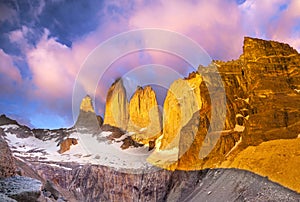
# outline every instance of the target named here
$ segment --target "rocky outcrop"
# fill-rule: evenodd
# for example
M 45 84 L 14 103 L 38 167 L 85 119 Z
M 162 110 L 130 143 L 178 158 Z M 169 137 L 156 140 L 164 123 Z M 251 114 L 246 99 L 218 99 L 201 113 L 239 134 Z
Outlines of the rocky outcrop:
M 112 85 L 107 93 L 105 110 L 104 123 L 109 125 L 118 127 L 124 130 L 128 129 L 127 128 L 129 118 L 128 107 L 128 103 L 125 86 L 124 88 L 122 79 L 117 79 Z
M 2 114 L 0 117 L 0 125 L 15 124 L 17 125 L 18 124 L 17 121 L 11 119 L 7 117 L 5 116 L 7 115 Z
M 61 153 L 61 154 L 69 150 L 71 149 L 69 148 L 73 145 L 74 145 L 78 144 L 78 140 L 74 138 L 67 138 L 60 143 L 60 148 L 59 153 Z
M 75 127 L 78 129 L 85 129 L 93 131 L 99 131 L 100 127 L 101 118 L 98 118 L 96 114 L 95 113 L 91 97 L 87 95 L 88 96 L 84 97 L 81 103 L 80 107 L 80 111 L 79 115 L 75 124 Z
M 1 128 L 0 130 L 0 178 L 10 177 L 14 175 L 15 175 L 16 171 L 15 161 L 12 155 L 11 151 L 9 147 L 4 139 L 4 134 Z
M 150 86 L 144 87 L 146 88 L 138 87 L 131 99 L 129 105 L 129 121 L 127 131 L 133 132 L 134 134 L 132 137 L 139 142 L 147 144 L 151 141 L 155 141 L 157 137 L 161 134 L 162 127 L 161 124 L 161 114 L 156 98 L 156 94 Z
M 17 202 L 17 201 L 1 193 L 0 194 L 0 201 L 7 202 Z

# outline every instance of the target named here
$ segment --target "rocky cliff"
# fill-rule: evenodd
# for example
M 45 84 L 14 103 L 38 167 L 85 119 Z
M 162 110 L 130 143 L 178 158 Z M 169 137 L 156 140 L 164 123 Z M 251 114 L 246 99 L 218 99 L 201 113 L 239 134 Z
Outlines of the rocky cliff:
M 244 45 L 244 55 L 239 59 L 243 62 L 244 76 L 247 83 L 247 88 L 249 96 L 249 104 L 251 108 L 247 125 L 247 135 L 244 136 L 244 140 L 253 145 L 269 140 L 278 139 L 296 138 L 300 131 L 300 110 L 300 95 L 298 90 L 300 87 L 300 55 L 292 48 L 286 44 L 270 41 L 266 41 L 258 39 L 245 38 Z
M 149 161 L 162 168 L 191 170 L 216 167 L 224 160 L 233 159 L 235 155 L 247 147 L 253 145 L 257 145 L 263 142 L 276 139 L 291 139 L 296 138 L 300 132 L 299 108 L 300 100 L 299 88 L 300 82 L 299 54 L 287 44 L 277 42 L 245 37 L 243 54 L 237 60 L 226 62 L 214 61 L 211 65 L 217 68 L 218 72 L 207 69 L 202 69 L 206 67 L 199 66 L 199 73 L 190 74 L 188 78 L 177 80 L 171 85 L 164 103 L 165 117 L 163 117 L 163 134 L 157 141 L 157 154 L 150 156 Z M 224 126 L 219 135 L 212 134 L 208 128 L 216 123 L 212 119 L 212 108 L 219 108 L 223 100 L 218 98 L 218 85 L 215 74 L 220 74 L 226 94 L 226 116 Z M 208 148 L 209 154 L 201 157 L 202 148 Z M 162 156 L 168 156 L 167 160 L 162 160 Z M 212 105 L 211 96 L 216 100 Z M 215 116 L 222 116 L 222 113 Z
M 127 131 L 134 132 L 133 138 L 137 141 L 142 143 L 147 144 L 151 141 L 155 141 L 157 137 L 161 134 L 162 127 L 161 122 L 161 114 L 156 98 L 156 94 L 150 86 L 144 87 L 146 88 L 138 87 L 134 94 L 130 100 L 129 107 L 129 121 Z
M 122 79 L 117 79 L 112 85 L 107 93 L 105 110 L 104 123 L 109 125 L 118 127 L 124 130 L 126 130 L 128 125 L 129 116 L 128 107 L 128 102 L 127 97 L 126 90 L 124 87 Z

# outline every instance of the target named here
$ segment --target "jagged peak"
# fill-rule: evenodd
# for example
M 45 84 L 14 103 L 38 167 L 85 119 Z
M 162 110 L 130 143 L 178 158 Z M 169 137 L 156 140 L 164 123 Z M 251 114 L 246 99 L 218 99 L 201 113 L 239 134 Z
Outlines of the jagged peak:
M 196 71 L 194 71 L 190 73 L 189 74 L 187 77 L 184 77 L 184 80 L 188 80 L 194 78 L 198 75 L 200 74 Z
M 150 94 L 148 93 L 153 94 L 156 96 L 156 93 L 150 85 L 148 85 L 143 87 L 141 86 L 137 86 L 136 90 L 130 99 L 131 100 L 134 96 L 140 94 L 138 95 L 143 94 Z

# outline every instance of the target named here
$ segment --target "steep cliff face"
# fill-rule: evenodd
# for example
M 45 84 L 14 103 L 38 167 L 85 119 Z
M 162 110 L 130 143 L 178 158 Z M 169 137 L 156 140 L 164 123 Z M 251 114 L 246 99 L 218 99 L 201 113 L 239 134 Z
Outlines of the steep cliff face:
M 126 94 L 126 90 L 123 84 L 123 83 L 122 79 L 118 79 L 112 85 L 107 93 L 105 110 L 104 123 L 109 125 L 118 127 L 124 130 L 126 130 L 128 125 L 129 116 L 128 109 L 128 102 Z
M 155 141 L 157 137 L 161 134 L 162 127 L 161 122 L 161 114 L 156 98 L 156 94 L 150 86 L 144 87 L 146 88 L 138 87 L 136 91 L 132 97 L 129 104 L 129 121 L 127 131 L 133 132 L 134 134 L 132 137 L 139 142 L 147 144 L 151 141 Z
M 300 62 L 300 55 L 292 48 L 289 45 L 277 42 L 260 40 L 260 39 L 245 38 L 244 47 L 244 57 L 241 58 L 245 72 L 245 78 L 247 82 L 249 98 L 249 104 L 251 108 L 247 129 L 249 133 L 244 138 L 248 143 L 256 145 L 264 141 L 275 139 L 295 138 L 300 132 L 300 110 L 300 95 L 298 90 L 300 89 L 300 70 L 299 66 Z
M 161 167 L 169 169 L 177 169 L 190 170 L 201 169 L 205 167 L 211 167 L 215 164 L 224 159 L 228 154 L 241 139 L 241 135 L 244 129 L 244 117 L 246 117 L 249 106 L 247 104 L 247 93 L 241 71 L 238 67 L 239 62 L 233 62 L 230 64 L 221 65 L 220 62 L 211 65 L 213 66 L 199 72 L 203 74 L 193 73 L 183 80 L 177 80 L 171 86 L 165 101 L 164 108 L 165 112 L 163 134 L 157 141 L 157 145 L 160 145 L 156 153 L 149 157 L 149 161 Z M 211 118 L 213 108 L 215 112 L 214 118 L 223 119 L 219 117 L 225 116 L 224 123 L 217 122 Z M 226 103 L 221 95 L 220 86 L 223 86 L 226 94 Z M 226 116 L 224 113 L 219 113 L 218 109 L 222 107 L 223 104 L 226 109 Z M 219 128 L 220 131 L 210 132 L 208 127 Z M 162 156 L 169 156 L 167 160 L 163 161 L 157 161 Z M 203 147 L 209 155 L 201 156 Z M 223 82 L 217 79 L 215 74 L 219 74 Z M 217 66 L 220 72 L 212 71 Z M 215 103 L 210 102 L 212 97 Z
M 184 80 L 178 80 L 173 83 L 170 88 L 164 104 L 165 115 L 162 135 L 157 141 L 161 155 L 154 155 L 149 158 L 150 162 L 164 168 L 189 170 L 216 167 L 224 160 L 233 158 L 238 153 L 250 145 L 257 145 L 267 140 L 296 138 L 300 131 L 300 96 L 299 92 L 300 80 L 300 58 L 297 51 L 285 44 L 246 37 L 244 43 L 244 53 L 236 60 L 227 62 L 215 61 L 211 64 L 217 67 L 218 72 L 202 70 L 201 75 L 195 73 Z M 219 108 L 223 100 L 218 98 L 218 82 L 215 78 L 217 73 L 221 76 L 226 94 L 226 116 L 224 125 L 219 134 L 213 134 L 209 131 L 209 127 L 216 123 L 211 119 L 212 108 Z M 209 153 L 205 158 L 201 157 L 202 148 L 208 149 Z M 169 156 L 168 160 L 157 162 L 161 156 Z M 190 84 L 194 84 L 193 90 L 184 87 Z M 211 104 L 211 97 L 218 101 Z M 215 116 L 222 116 L 221 113 Z
M 148 161 L 160 167 L 170 169 L 175 169 L 177 166 L 177 162 L 180 157 L 188 148 L 186 147 L 178 148 L 182 145 L 187 145 L 185 144 L 180 144 L 181 138 L 180 132 L 183 127 L 189 122 L 195 112 L 199 111 L 202 108 L 203 102 L 200 95 L 200 86 L 203 81 L 202 77 L 198 73 L 192 72 L 188 77 L 188 78 L 176 80 L 170 87 L 167 94 L 163 107 L 164 111 L 163 122 L 163 132 L 161 136 L 156 140 L 156 149 L 154 153 L 148 158 Z M 196 126 L 191 129 L 199 128 Z

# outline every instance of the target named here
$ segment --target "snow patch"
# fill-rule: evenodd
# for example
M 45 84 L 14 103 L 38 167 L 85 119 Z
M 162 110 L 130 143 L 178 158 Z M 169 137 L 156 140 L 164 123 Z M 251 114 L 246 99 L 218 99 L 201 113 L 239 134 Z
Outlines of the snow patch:
M 8 130 L 9 129 L 17 129 L 20 127 L 18 125 L 14 124 L 7 124 L 9 125 L 4 125 L 0 126 L 0 129 L 1 127 L 4 131 L 4 132 Z
M 25 138 L 19 138 L 14 134 L 6 131 L 6 138 L 14 156 L 21 159 L 36 160 L 40 162 L 49 164 L 50 161 L 52 166 L 59 167 L 66 170 L 70 170 L 72 168 L 63 167 L 56 164 L 64 162 L 75 162 L 82 165 L 87 164 L 102 165 L 111 167 L 117 170 L 134 170 L 135 172 L 144 171 L 154 167 L 153 165 L 147 162 L 147 158 L 154 151 L 148 151 L 148 147 L 130 148 L 123 151 L 120 147 L 124 142 L 111 142 L 104 140 L 101 141 L 97 140 L 97 135 L 74 132 L 68 136 L 78 139 L 78 144 L 72 145 L 70 149 L 62 154 L 58 152 L 60 148 L 55 141 L 55 138 L 49 139 L 43 141 L 32 136 Z M 110 135 L 112 132 L 103 132 L 98 135 L 104 137 Z M 127 137 L 130 134 L 124 134 L 123 138 Z
M 46 164 L 53 167 L 63 168 L 61 169 L 68 170 L 72 170 L 72 168 L 67 167 L 55 164 L 51 163 L 50 164 Z
M 104 131 L 102 132 L 101 133 L 101 137 L 107 137 L 111 135 L 113 133 L 109 131 Z

